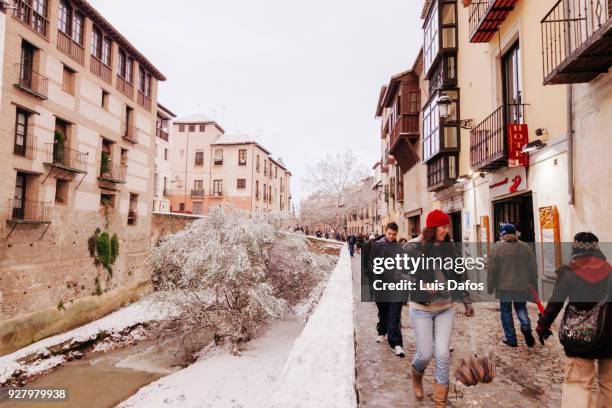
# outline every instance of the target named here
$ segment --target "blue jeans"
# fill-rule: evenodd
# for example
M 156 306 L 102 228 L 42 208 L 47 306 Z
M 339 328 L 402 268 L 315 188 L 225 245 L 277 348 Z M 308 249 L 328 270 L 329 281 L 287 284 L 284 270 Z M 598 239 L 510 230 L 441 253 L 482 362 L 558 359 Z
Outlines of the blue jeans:
M 520 321 L 521 331 L 531 331 L 531 325 L 526 306 L 526 302 L 500 302 L 501 319 L 505 337 L 508 343 L 516 344 L 517 340 L 512 311 L 512 307 L 514 304 L 514 309 L 519 320 Z
M 455 312 L 453 307 L 437 312 L 432 312 L 417 310 L 410 306 L 409 313 L 415 333 L 416 345 L 416 354 L 412 362 L 412 366 L 420 373 L 424 372 L 428 364 L 433 356 L 435 359 L 435 378 L 437 383 L 445 385 L 449 385 L 450 345 L 450 341 L 454 319 Z

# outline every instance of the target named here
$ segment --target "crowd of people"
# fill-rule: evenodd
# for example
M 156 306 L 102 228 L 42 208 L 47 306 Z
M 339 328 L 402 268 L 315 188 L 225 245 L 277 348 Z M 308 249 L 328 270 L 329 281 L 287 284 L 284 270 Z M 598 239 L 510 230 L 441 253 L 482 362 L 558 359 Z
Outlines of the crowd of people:
M 612 407 L 612 310 L 608 311 L 608 295 L 610 290 L 612 269 L 599 247 L 599 240 L 593 233 L 585 232 L 576 235 L 572 244 L 572 261 L 557 270 L 557 279 L 552 296 L 540 315 L 535 329 L 542 346 L 551 335 L 551 326 L 562 309 L 566 308 L 558 336 L 567 356 L 564 382 L 562 388 L 562 408 Z M 445 407 L 449 392 L 451 343 L 455 313 L 454 303 L 461 303 L 466 317 L 473 317 L 475 313 L 470 294 L 464 290 L 422 290 L 420 283 L 464 281 L 464 275 L 448 269 L 421 267 L 407 277 L 417 283 L 416 289 L 401 293 L 390 300 L 377 292 L 372 293 L 378 309 L 377 343 L 387 342 L 395 355 L 401 358 L 406 357 L 401 330 L 401 315 L 404 305 L 408 306 L 410 321 L 415 334 L 416 352 L 408 368 L 411 373 L 413 393 L 418 400 L 424 398 L 423 375 L 432 359 L 435 366 L 432 398 L 437 408 Z M 531 349 L 536 343 L 526 303 L 539 301 L 537 290 L 538 275 L 536 258 L 531 246 L 519 239 L 519 234 L 514 225 L 506 224 L 500 227 L 501 240 L 493 246 L 487 265 L 487 290 L 499 300 L 501 325 L 504 333 L 503 344 L 509 347 L 518 347 L 519 342 L 514 325 L 513 309 L 520 323 L 520 330 L 526 345 Z M 374 279 L 373 260 L 378 257 L 392 258 L 399 254 L 407 254 L 412 257 L 420 256 L 450 258 L 461 256 L 459 247 L 450 244 L 450 217 L 440 210 L 434 210 L 427 215 L 425 228 L 420 235 L 410 240 L 398 240 L 398 225 L 392 222 L 387 225 L 384 235 L 367 237 L 350 235 L 346 238 L 351 255 L 362 251 L 361 266 L 371 286 Z M 388 282 L 398 282 L 406 277 L 403 271 L 387 268 L 381 278 Z M 593 383 L 596 378 L 598 382 L 597 406 L 591 400 Z M 579 297 L 579 293 L 589 293 L 591 302 Z

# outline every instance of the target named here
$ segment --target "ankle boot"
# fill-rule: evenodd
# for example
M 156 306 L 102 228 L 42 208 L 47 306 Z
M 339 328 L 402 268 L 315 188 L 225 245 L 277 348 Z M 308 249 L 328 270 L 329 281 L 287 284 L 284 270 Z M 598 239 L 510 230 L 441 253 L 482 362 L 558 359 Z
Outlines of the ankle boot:
M 449 385 L 445 385 L 435 382 L 433 389 L 433 394 L 432 398 L 435 404 L 435 408 L 445 408 L 447 400 L 449 389 Z
M 521 330 L 523 335 L 524 335 L 525 340 L 528 347 L 532 347 L 536 344 L 535 339 L 532 334 L 531 330 Z
M 418 372 L 412 365 L 411 368 L 411 374 L 413 390 L 415 397 L 420 400 L 424 397 L 424 393 L 422 381 L 423 379 L 423 373 L 418 373 Z

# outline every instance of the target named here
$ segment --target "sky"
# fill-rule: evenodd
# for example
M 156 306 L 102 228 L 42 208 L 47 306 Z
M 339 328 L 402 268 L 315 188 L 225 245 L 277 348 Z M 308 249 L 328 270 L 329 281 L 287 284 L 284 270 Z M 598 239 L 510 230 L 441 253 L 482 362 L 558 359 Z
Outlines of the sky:
M 327 155 L 352 150 L 363 165 L 372 166 L 380 156 L 380 124 L 374 117 L 380 87 L 393 75 L 411 67 L 419 51 L 422 36 L 420 14 L 423 0 L 380 0 L 373 2 L 362 0 L 312 0 L 307 2 L 283 0 L 149 0 L 145 2 L 121 0 L 90 0 L 91 4 L 169 79 L 160 84 L 158 101 L 180 117 L 202 112 L 218 121 L 229 134 L 248 134 L 273 153 L 275 158 L 281 157 L 293 175 L 292 183 L 293 201 L 296 205 L 306 193 L 302 182 L 307 175 L 307 166 L 316 163 Z

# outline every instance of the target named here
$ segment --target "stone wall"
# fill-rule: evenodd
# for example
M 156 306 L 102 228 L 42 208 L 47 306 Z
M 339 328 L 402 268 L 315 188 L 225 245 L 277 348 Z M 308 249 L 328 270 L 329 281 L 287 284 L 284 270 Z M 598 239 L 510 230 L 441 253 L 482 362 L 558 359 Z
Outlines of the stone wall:
M 193 222 L 203 217 L 202 216 L 176 213 L 153 213 L 152 217 L 151 244 L 154 245 L 163 237 L 180 231 L 185 229 Z

